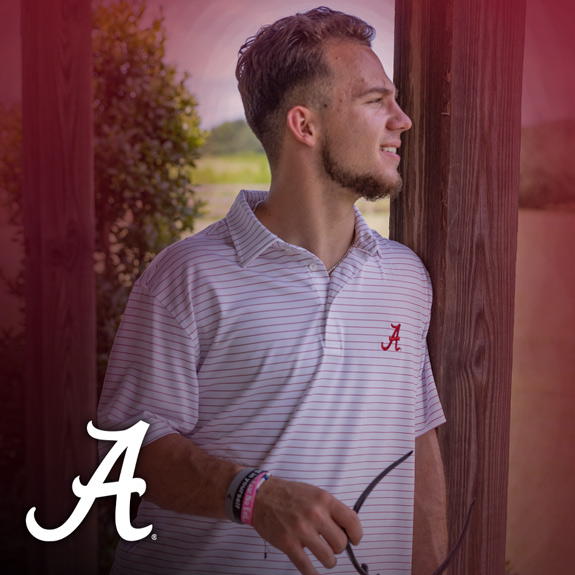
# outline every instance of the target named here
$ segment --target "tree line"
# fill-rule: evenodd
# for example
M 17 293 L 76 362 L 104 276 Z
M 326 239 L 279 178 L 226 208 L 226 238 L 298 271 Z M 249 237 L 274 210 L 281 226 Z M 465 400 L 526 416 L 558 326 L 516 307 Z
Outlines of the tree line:
M 203 155 L 236 155 L 248 153 L 263 154 L 264 151 L 259 141 L 249 127 L 246 121 L 242 119 L 225 122 L 213 128 L 207 137 L 204 145 L 201 150 Z

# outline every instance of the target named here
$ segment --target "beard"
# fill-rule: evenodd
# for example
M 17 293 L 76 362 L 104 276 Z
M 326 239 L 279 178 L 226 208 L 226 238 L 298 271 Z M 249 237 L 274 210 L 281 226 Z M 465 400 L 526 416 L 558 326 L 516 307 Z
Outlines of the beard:
M 350 168 L 344 167 L 342 163 L 337 161 L 334 156 L 330 145 L 326 137 L 324 139 L 321 151 L 322 166 L 328 177 L 334 182 L 342 187 L 350 190 L 359 198 L 363 198 L 369 201 L 374 201 L 385 198 L 396 198 L 402 188 L 403 183 L 399 173 L 392 177 L 377 176 L 369 173 L 360 173 Z

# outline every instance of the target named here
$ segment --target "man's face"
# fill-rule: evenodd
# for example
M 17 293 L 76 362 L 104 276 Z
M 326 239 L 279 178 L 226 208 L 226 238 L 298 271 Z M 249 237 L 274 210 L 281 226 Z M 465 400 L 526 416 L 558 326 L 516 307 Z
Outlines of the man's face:
M 403 183 L 397 170 L 400 158 L 396 151 L 401 146 L 400 135 L 411 127 L 411 121 L 398 105 L 395 99 L 395 87 L 386 74 L 379 60 L 370 48 L 358 43 L 347 41 L 327 44 L 325 53 L 332 72 L 332 96 L 329 108 L 321 113 L 322 136 L 320 141 L 321 167 L 330 181 L 351 192 L 356 196 L 372 200 L 397 195 Z

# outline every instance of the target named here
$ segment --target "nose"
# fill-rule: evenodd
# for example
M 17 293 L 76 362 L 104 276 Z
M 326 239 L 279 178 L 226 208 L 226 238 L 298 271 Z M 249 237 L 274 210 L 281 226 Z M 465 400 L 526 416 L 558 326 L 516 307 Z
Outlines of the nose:
M 390 117 L 390 121 L 392 125 L 392 129 L 397 130 L 403 132 L 409 130 L 412 126 L 412 122 L 410 118 L 403 110 L 394 99 L 394 107 L 392 116 Z

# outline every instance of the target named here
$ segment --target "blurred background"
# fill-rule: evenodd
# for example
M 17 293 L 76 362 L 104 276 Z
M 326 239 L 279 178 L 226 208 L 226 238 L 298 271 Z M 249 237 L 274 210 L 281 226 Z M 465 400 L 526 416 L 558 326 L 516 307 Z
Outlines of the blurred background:
M 98 387 L 102 380 L 109 350 L 131 286 L 153 256 L 165 246 L 224 217 L 239 189 L 267 189 L 270 173 L 260 145 L 246 125 L 234 75 L 237 50 L 258 26 L 318 5 L 311 1 L 235 0 L 112 0 L 93 3 L 94 119 L 96 249 L 94 257 L 97 294 Z M 575 14 L 570 0 L 527 0 L 527 12 L 523 91 L 519 227 L 517 266 L 507 542 L 508 572 L 523 575 L 541 575 L 572 572 L 574 564 L 575 459 L 575 38 L 571 30 Z M 24 398 L 25 348 L 23 288 L 24 241 L 20 203 L 22 176 L 21 52 L 19 0 L 0 1 L 0 362 L 2 366 L 1 393 L 5 413 L 0 424 L 0 478 L 2 482 L 2 540 L 8 543 L 3 559 L 13 573 L 22 573 L 25 533 L 21 524 L 24 456 Z M 392 78 L 394 4 L 393 0 L 332 0 L 328 6 L 358 15 L 373 25 L 378 33 L 374 48 Z M 100 570 L 107 573 L 112 556 L 115 537 L 110 509 L 102 509 L 100 525 Z M 369 224 L 383 235 L 388 235 L 389 205 L 385 202 L 359 204 Z

